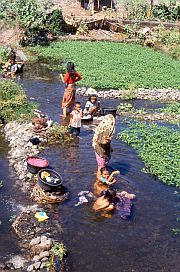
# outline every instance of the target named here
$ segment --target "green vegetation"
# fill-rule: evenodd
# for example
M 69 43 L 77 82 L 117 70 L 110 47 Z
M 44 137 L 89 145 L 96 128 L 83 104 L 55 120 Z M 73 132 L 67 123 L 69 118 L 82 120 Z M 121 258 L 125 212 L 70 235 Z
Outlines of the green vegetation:
M 11 49 L 3 46 L 0 46 L 0 64 L 3 63 L 5 63 L 7 60 L 9 56 Z
M 118 134 L 118 138 L 125 142 L 134 148 L 138 150 L 139 155 L 145 164 L 145 169 L 142 170 L 152 174 L 156 176 L 164 183 L 168 185 L 174 185 L 180 188 L 180 166 L 179 162 L 180 154 L 180 135 L 179 131 L 165 127 L 161 127 L 155 124 L 147 124 L 143 122 L 136 122 L 132 124 L 130 122 L 127 127 L 129 128 L 124 130 Z
M 63 243 L 55 242 L 51 250 L 51 251 L 54 255 L 58 256 L 61 262 L 62 262 L 64 256 L 66 255 L 67 251 L 67 250 Z
M 53 6 L 52 1 L 20 0 L 11 0 L 9 1 L 1 0 L 0 7 L 0 19 L 11 24 L 18 25 L 21 30 L 21 37 L 19 42 L 22 45 L 46 44 L 48 41 L 48 35 L 56 36 L 62 34 L 62 14 L 60 10 L 55 9 L 52 11 Z
M 34 110 L 37 106 L 38 105 L 27 103 L 26 100 L 26 96 L 24 90 L 17 84 L 14 81 L 10 80 L 2 80 L 4 81 L 0 81 L 0 117 L 4 119 L 7 122 L 15 120 L 23 121 L 24 120 L 29 120 L 32 118 Z
M 42 47 L 38 46 L 31 49 L 39 54 L 39 56 L 52 61 L 56 60 L 63 61 L 72 61 L 76 64 L 76 68 L 82 73 L 83 77 L 82 85 L 100 88 L 119 88 L 128 89 L 132 86 L 136 87 L 155 88 L 164 88 L 168 87 L 177 88 L 179 87 L 179 74 L 176 72 L 180 70 L 180 62 L 177 61 L 162 53 L 149 48 L 144 48 L 139 45 L 134 45 L 118 43 L 104 42 L 93 42 L 71 41 L 65 41 L 63 42 L 56 42 L 47 47 Z
M 156 110 L 151 110 L 147 111 L 143 108 L 139 108 L 137 109 L 133 107 L 130 103 L 121 103 L 117 106 L 117 110 L 121 116 L 127 116 L 130 118 L 141 120 L 146 120 L 153 121 L 157 120 L 159 121 L 163 121 L 165 120 L 167 122 L 179 125 L 180 119 L 180 103 L 176 102 L 173 102 L 164 107 Z
M 4 185 L 4 181 L 2 180 L 0 180 L 0 187 L 1 189 Z
M 69 141 L 69 137 L 67 135 L 67 127 L 65 126 L 61 126 L 57 123 L 53 124 L 52 128 L 50 128 L 50 129 L 47 136 L 49 137 L 47 137 L 48 141 L 48 144 L 55 144 L 64 143 L 68 141 Z
M 173 102 L 169 104 L 165 107 L 161 109 L 159 109 L 159 111 L 164 113 L 171 114 L 176 114 L 180 115 L 180 103 L 178 102 Z
M 67 253 L 67 249 L 66 248 L 62 242 L 61 243 L 59 242 L 55 242 L 51 250 L 51 255 L 49 259 L 46 264 L 47 271 L 51 272 L 52 271 L 57 271 L 56 269 L 57 263 L 62 262 L 64 257 Z
M 179 19 L 180 13 L 180 6 L 177 0 L 163 0 L 159 1 L 155 4 L 152 4 L 156 1 L 138 0 L 118 0 L 120 3 L 124 5 L 126 11 L 126 15 L 128 19 L 147 19 L 145 18 L 152 19 L 158 19 L 162 21 L 175 21 Z

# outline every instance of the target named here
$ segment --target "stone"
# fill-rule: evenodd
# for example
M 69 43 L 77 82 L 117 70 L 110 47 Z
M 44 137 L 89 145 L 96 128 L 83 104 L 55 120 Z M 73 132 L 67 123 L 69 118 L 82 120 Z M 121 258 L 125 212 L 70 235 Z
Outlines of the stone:
M 88 88 L 86 92 L 86 95 L 97 95 L 98 94 L 96 90 L 92 88 Z
M 35 255 L 33 258 L 33 262 L 34 261 L 36 262 L 40 260 L 40 256 L 39 255 Z
M 35 266 L 31 265 L 27 267 L 27 271 L 29 272 L 33 271 L 34 267 Z
M 39 254 L 40 259 L 45 257 L 49 257 L 49 252 L 48 251 L 44 251 Z
M 47 236 L 43 236 L 45 235 L 41 236 L 41 243 L 45 243 L 43 242 L 47 241 L 48 237 L 47 239 Z
M 45 267 L 46 267 L 46 262 L 42 262 L 40 268 L 41 269 Z
M 41 262 L 44 262 L 48 260 L 48 257 L 45 257 L 41 259 Z
M 13 256 L 10 261 L 13 265 L 15 269 L 18 269 L 24 267 L 24 266 L 26 262 L 26 260 L 20 255 L 15 255 L 17 256 Z
M 39 269 L 41 264 L 41 262 L 36 262 L 35 264 L 34 262 L 34 267 L 35 269 Z
M 39 237 L 32 239 L 29 245 L 30 247 L 36 245 L 40 243 L 41 239 L 42 238 Z

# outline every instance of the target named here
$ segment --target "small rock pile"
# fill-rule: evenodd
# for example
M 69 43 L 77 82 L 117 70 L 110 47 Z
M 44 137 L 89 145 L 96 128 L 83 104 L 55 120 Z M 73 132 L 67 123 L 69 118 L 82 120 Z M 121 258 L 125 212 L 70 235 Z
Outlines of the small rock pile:
M 134 98 L 138 99 L 151 100 L 170 101 L 180 101 L 180 90 L 178 89 L 170 89 L 172 88 L 164 89 L 151 89 L 139 88 L 135 90 L 114 90 L 114 89 L 102 91 L 98 91 L 92 88 L 89 88 L 84 87 L 76 89 L 77 94 L 85 96 L 94 95 L 101 98 L 115 98 L 127 100 L 126 99 L 128 96 L 130 99 L 134 99 Z
M 45 267 L 46 267 L 46 263 L 48 260 L 48 258 L 50 255 L 49 251 L 52 247 L 53 243 L 51 239 L 46 236 L 42 235 L 44 236 L 39 236 L 31 240 L 29 244 L 30 250 L 33 254 L 34 256 L 31 261 L 31 264 L 27 267 L 27 271 L 31 271 L 41 269 Z
M 22 259 L 22 262 L 18 261 L 18 265 L 14 266 L 14 261 L 10 259 L 10 263 L 3 268 L 3 272 L 5 268 L 12 269 L 22 269 L 22 271 L 47 271 L 46 264 L 51 255 L 51 249 L 55 238 L 58 240 L 62 230 L 60 224 L 55 219 L 48 218 L 48 221 L 39 222 L 35 217 L 35 213 L 38 211 L 46 210 L 53 215 L 54 209 L 50 212 L 48 209 L 52 208 L 47 206 L 36 205 L 32 206 L 32 210 L 27 210 L 23 212 L 17 217 L 12 226 L 19 239 L 19 243 L 25 253 L 25 257 L 19 256 L 17 257 Z M 41 150 L 38 146 L 29 141 L 32 137 L 38 137 L 42 145 L 43 144 L 47 143 L 47 136 L 48 130 L 41 132 L 43 133 L 34 132 L 32 123 L 18 123 L 16 120 L 5 125 L 4 130 L 5 136 L 9 143 L 10 149 L 8 153 L 8 157 L 10 164 L 15 170 L 18 177 L 18 189 L 21 188 L 26 193 L 32 188 L 32 182 L 23 182 L 26 181 L 32 181 L 33 175 L 27 172 L 27 157 L 37 155 Z
M 4 130 L 6 138 L 9 142 L 10 150 L 8 153 L 9 155 L 8 157 L 10 165 L 14 168 L 16 173 L 18 176 L 19 180 L 27 180 L 28 177 L 31 178 L 31 175 L 28 173 L 26 160 L 28 156 L 32 156 L 37 155 L 40 151 L 37 145 L 33 145 L 29 140 L 31 138 L 35 135 L 33 131 L 33 125 L 30 123 L 19 123 L 15 121 L 14 121 L 5 125 Z M 42 143 L 43 143 L 47 142 L 46 138 L 41 136 L 39 138 L 41 142 Z

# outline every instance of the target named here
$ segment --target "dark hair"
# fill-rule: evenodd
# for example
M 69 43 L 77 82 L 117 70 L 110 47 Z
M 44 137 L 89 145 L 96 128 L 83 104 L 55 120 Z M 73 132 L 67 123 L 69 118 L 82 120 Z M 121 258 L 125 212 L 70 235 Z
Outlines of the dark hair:
M 75 102 L 75 105 L 81 105 L 81 103 L 79 102 Z
M 109 190 L 105 191 L 104 197 L 108 199 L 108 201 L 112 203 L 113 201 L 116 196 L 116 191 L 114 190 Z
M 11 50 L 10 54 L 9 55 L 9 59 L 15 61 L 16 59 L 16 52 L 15 54 L 14 50 Z
M 72 62 L 68 62 L 67 65 L 67 71 L 72 78 L 75 78 L 75 72 L 76 72 L 74 68 L 74 63 Z
M 92 101 L 91 100 L 92 97 L 96 98 L 97 101 L 97 96 L 95 95 L 89 95 L 88 101 Z
M 104 171 L 108 171 L 108 168 L 106 167 L 102 167 L 100 170 L 100 171 L 102 175 Z

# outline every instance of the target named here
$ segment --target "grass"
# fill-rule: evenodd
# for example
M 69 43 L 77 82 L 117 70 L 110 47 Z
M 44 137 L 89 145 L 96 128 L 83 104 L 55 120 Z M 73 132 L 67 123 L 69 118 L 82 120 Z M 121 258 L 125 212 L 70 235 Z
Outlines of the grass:
M 144 122 L 136 122 L 134 123 L 128 123 L 128 129 L 124 130 L 118 134 L 118 138 L 125 142 L 137 150 L 142 160 L 145 164 L 145 169 L 142 171 L 148 172 L 156 176 L 164 183 L 168 185 L 174 185 L 180 188 L 180 166 L 179 162 L 180 154 L 180 132 L 173 129 L 159 126 L 155 124 L 147 124 Z
M 3 63 L 5 63 L 8 59 L 10 52 L 10 48 L 5 47 L 0 45 L 0 64 Z
M 24 91 L 20 85 L 11 80 L 4 80 L 0 81 L 0 117 L 2 118 L 7 122 L 16 120 L 21 121 L 27 121 L 31 119 L 33 115 L 34 111 L 37 107 L 37 105 L 33 103 L 27 103 L 26 100 L 26 96 Z
M 150 48 L 146 48 L 139 45 L 135 45 L 119 43 L 105 42 L 64 41 L 62 42 L 57 42 L 51 43 L 51 46 L 43 47 L 38 46 L 30 49 L 38 54 L 40 58 L 44 58 L 51 61 L 51 64 L 58 61 L 60 63 L 64 60 L 64 64 L 68 61 L 72 61 L 75 63 L 77 70 L 83 75 L 82 85 L 84 85 L 99 88 L 115 88 L 128 89 L 132 86 L 136 87 L 153 88 L 165 88 L 169 87 L 174 88 L 179 88 L 179 77 L 180 63 L 164 53 L 156 51 Z

